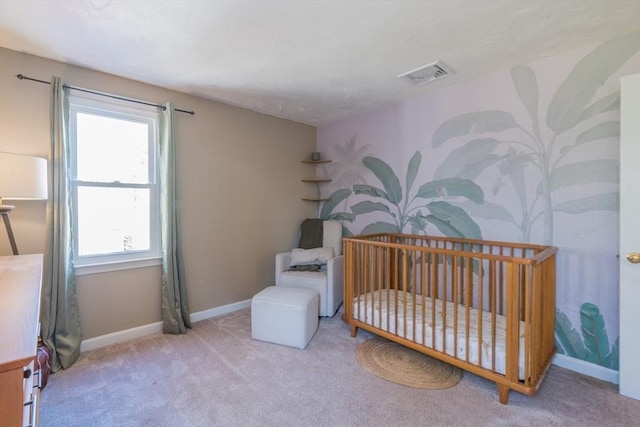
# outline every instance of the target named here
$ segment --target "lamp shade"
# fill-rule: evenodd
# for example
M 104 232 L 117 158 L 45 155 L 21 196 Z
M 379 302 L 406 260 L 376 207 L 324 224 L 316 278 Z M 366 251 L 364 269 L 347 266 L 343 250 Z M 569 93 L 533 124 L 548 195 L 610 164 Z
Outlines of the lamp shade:
M 0 199 L 15 200 L 32 200 L 47 199 L 47 161 L 43 158 L 18 154 L 0 152 Z

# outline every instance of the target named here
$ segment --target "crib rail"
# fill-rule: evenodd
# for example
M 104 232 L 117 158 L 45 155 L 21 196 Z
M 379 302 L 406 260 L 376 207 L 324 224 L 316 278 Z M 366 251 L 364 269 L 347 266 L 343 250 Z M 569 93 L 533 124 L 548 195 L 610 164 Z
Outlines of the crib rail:
M 344 277 L 345 318 L 352 326 L 352 334 L 359 327 L 386 337 L 495 381 L 500 393 L 500 400 L 506 402 L 509 388 L 528 394 L 534 394 L 553 356 L 553 344 L 555 301 L 555 248 L 539 245 L 399 234 L 375 234 L 344 239 Z

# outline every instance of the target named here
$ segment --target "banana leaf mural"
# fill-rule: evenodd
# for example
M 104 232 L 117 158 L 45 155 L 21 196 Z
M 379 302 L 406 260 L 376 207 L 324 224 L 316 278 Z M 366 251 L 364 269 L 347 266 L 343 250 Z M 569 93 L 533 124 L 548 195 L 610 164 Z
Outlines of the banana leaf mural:
M 448 178 L 431 181 L 420 186 L 415 193 L 411 192 L 419 170 L 422 157 L 417 150 L 408 164 L 405 180 L 405 189 L 403 190 L 400 180 L 389 165 L 379 158 L 368 156 L 362 159 L 364 166 L 372 172 L 381 184 L 382 188 L 367 184 L 357 184 L 353 186 L 353 192 L 358 195 L 368 196 L 375 200 L 368 200 L 357 203 L 350 208 L 355 216 L 373 213 L 381 213 L 389 217 L 388 221 L 379 221 L 369 224 L 362 230 L 362 234 L 386 232 L 402 232 L 409 225 L 413 234 L 425 231 L 428 224 L 432 224 L 446 236 L 481 239 L 481 230 L 475 222 L 462 208 L 455 206 L 445 199 L 464 198 L 476 204 L 482 203 L 484 198 L 483 190 L 471 180 L 459 178 Z M 428 199 L 438 199 L 427 203 Z
M 334 143 L 330 154 L 333 161 L 320 167 L 324 176 L 332 178 L 332 184 L 339 188 L 350 188 L 356 184 L 363 184 L 367 182 L 367 176 L 371 173 L 362 165 L 362 159 L 370 154 L 371 144 L 357 145 L 358 137 L 357 133 L 342 144 Z
M 355 214 L 347 212 L 349 204 L 349 198 L 352 194 L 352 190 L 344 187 L 351 187 L 355 184 L 366 183 L 366 176 L 371 172 L 362 165 L 362 158 L 369 154 L 370 145 L 366 144 L 358 147 L 357 144 L 358 135 L 356 133 L 342 144 L 333 144 L 333 150 L 331 155 L 335 160 L 328 164 L 321 167 L 321 172 L 323 177 L 330 178 L 338 188 L 326 197 L 330 200 L 325 201 L 319 210 L 318 217 L 327 220 L 335 220 L 343 222 L 343 237 L 353 236 L 353 234 L 344 223 L 347 221 L 352 223 L 355 219 Z M 342 211 L 334 212 L 339 209 L 341 202 L 343 205 Z
M 348 237 L 353 236 L 353 234 L 344 223 L 346 221 L 353 222 L 355 218 L 354 213 L 344 212 L 333 212 L 341 202 L 345 201 L 353 192 L 349 189 L 339 189 L 330 195 L 327 201 L 324 202 L 320 211 L 319 218 L 326 220 L 336 220 L 343 223 L 343 237 Z
M 559 310 L 556 310 L 555 339 L 555 347 L 557 353 L 587 361 L 610 369 L 619 370 L 619 336 L 611 346 L 604 326 L 605 322 L 597 306 L 586 301 L 580 309 L 581 334 L 574 328 L 566 315 Z
M 540 93 L 536 73 L 528 65 L 511 69 L 511 77 L 517 94 L 528 115 L 528 120 L 518 121 L 511 113 L 503 111 L 479 111 L 458 115 L 442 123 L 433 133 L 432 146 L 437 148 L 454 140 L 470 137 L 460 148 L 453 149 L 437 169 L 433 178 L 440 179 L 451 177 L 475 179 L 487 170 L 497 171 L 498 176 L 489 192 L 497 197 L 505 186 L 510 185 L 517 201 L 515 210 L 510 211 L 496 202 L 486 200 L 481 206 L 466 202 L 458 205 L 477 218 L 497 220 L 512 224 L 519 230 L 523 241 L 530 242 L 533 226 L 541 220 L 544 244 L 554 244 L 554 215 L 558 213 L 577 214 L 598 210 L 618 211 L 619 192 L 605 189 L 619 184 L 619 165 L 616 159 L 584 159 L 584 149 L 589 149 L 588 144 L 617 143 L 619 135 L 619 121 L 599 117 L 619 109 L 619 92 L 593 99 L 603 82 L 609 78 L 638 51 L 637 34 L 604 43 L 580 60 L 559 86 L 546 107 L 546 119 L 541 118 Z M 559 353 L 618 370 L 618 343 L 610 345 L 604 327 L 604 319 L 596 305 L 586 303 L 581 306 L 581 332 L 575 330 L 566 316 L 558 310 L 556 317 L 556 348 Z M 595 184 L 601 190 L 585 192 L 562 191 Z
M 438 180 L 455 177 L 472 180 L 489 168 L 497 168 L 499 177 L 492 188 L 492 195 L 497 195 L 505 185 L 511 185 L 517 197 L 520 213 L 516 215 L 498 204 L 487 201 L 481 205 L 459 204 L 474 217 L 508 222 L 519 228 L 523 241 L 530 242 L 532 228 L 537 221 L 543 221 L 543 240 L 545 244 L 553 244 L 554 226 L 554 213 L 578 214 L 595 210 L 618 210 L 618 191 L 613 191 L 565 200 L 558 200 L 560 191 L 569 187 L 601 183 L 618 184 L 619 174 L 618 161 L 611 159 L 580 160 L 579 151 L 585 144 L 600 143 L 605 140 L 615 143 L 619 133 L 619 121 L 602 121 L 592 126 L 586 121 L 607 112 L 619 109 L 619 92 L 593 100 L 598 88 L 638 50 L 637 34 L 602 44 L 580 60 L 560 85 L 548 105 L 545 124 L 540 117 L 540 97 L 536 73 L 527 65 L 511 69 L 512 80 L 519 98 L 529 115 L 530 126 L 518 123 L 511 113 L 503 111 L 479 111 L 458 115 L 442 123 L 433 133 L 432 147 L 437 148 L 455 139 L 467 136 L 473 137 L 461 147 L 452 151 L 435 172 L 434 178 Z M 567 132 L 581 125 L 591 126 L 573 138 L 566 137 Z M 505 138 L 493 137 L 500 133 L 510 135 Z M 536 186 L 527 193 L 527 184 Z M 491 137 L 481 137 L 487 133 L 492 133 Z M 538 178 L 532 178 L 533 169 Z

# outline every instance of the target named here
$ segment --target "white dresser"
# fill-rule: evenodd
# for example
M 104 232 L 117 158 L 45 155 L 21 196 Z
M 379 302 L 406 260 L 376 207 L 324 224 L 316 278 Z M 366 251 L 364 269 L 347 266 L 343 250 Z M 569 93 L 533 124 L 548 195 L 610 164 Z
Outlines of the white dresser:
M 42 254 L 29 255 L 7 256 L 0 257 L 0 418 L 2 427 L 38 426 L 39 372 L 34 372 L 34 363 L 37 353 L 37 341 L 39 333 L 39 318 L 42 275 Z

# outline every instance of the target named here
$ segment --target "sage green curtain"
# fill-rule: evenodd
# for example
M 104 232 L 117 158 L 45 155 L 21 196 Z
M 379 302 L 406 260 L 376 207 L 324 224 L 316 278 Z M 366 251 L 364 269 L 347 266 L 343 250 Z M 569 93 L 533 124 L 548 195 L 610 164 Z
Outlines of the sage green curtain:
M 71 198 L 69 178 L 70 166 L 70 156 L 68 124 L 69 112 L 67 95 L 60 77 L 53 77 L 51 83 L 51 97 L 50 120 L 51 142 L 48 166 L 48 198 L 46 216 L 46 243 L 43 270 L 43 284 L 41 306 L 41 332 L 43 340 L 52 350 L 51 368 L 53 372 L 70 367 L 78 359 L 82 339 L 79 312 L 77 303 L 75 274 L 73 264 L 73 248 L 71 230 Z
M 162 271 L 162 296 L 161 307 L 164 333 L 177 334 L 185 333 L 187 328 L 191 328 L 190 316 L 189 312 L 181 247 L 181 237 L 178 205 L 176 201 L 176 185 L 174 117 L 173 104 L 169 102 L 164 105 L 165 109 L 161 112 L 160 129 L 160 192 Z

